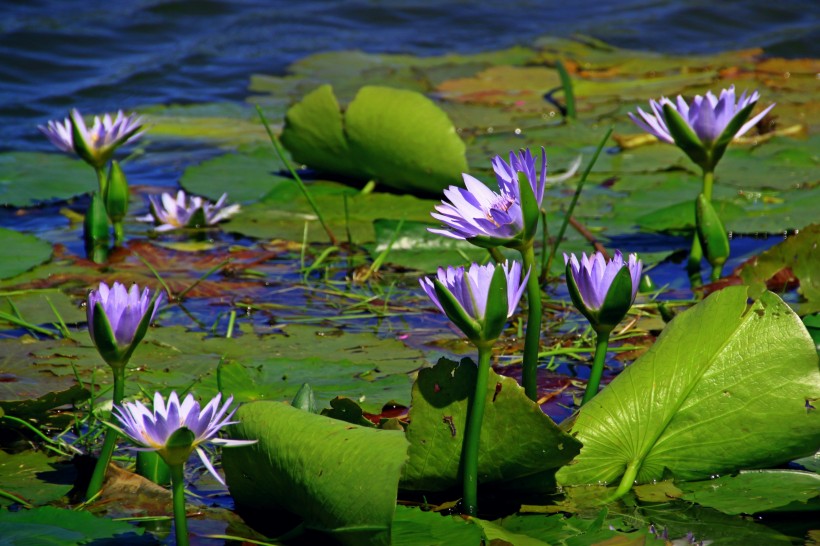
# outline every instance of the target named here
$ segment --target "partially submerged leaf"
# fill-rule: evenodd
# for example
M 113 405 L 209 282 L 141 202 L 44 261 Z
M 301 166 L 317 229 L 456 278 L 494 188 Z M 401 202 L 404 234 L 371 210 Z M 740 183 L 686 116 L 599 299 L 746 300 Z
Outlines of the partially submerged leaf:
M 17 231 L 4 228 L 0 228 L 0 279 L 13 277 L 30 269 L 48 260 L 52 254 L 52 245 L 32 235 L 21 233 Z
M 85 510 L 62 509 L 47 506 L 28 510 L 23 510 L 16 512 L 0 511 L 0 533 L 4 544 L 36 544 L 40 546 L 76 546 L 94 543 L 111 543 L 135 545 L 156 543 L 152 536 L 143 536 L 143 530 L 128 523 L 95 516 Z M 36 536 L 36 542 L 31 541 Z
M 765 293 L 748 309 L 746 287 L 730 287 L 712 295 L 693 308 L 677 316 L 663 332 L 653 347 L 625 370 L 581 410 L 571 430 L 584 445 L 578 458 L 556 474 L 560 484 L 611 483 L 621 477 L 628 466 L 636 469 L 639 483 L 663 478 L 667 472 L 682 480 L 700 479 L 745 468 L 759 468 L 781 463 L 816 451 L 820 443 L 820 413 L 806 409 L 808 401 L 820 399 L 820 373 L 814 344 L 797 316 L 773 293 Z
M 231 494 L 239 507 L 260 512 L 287 511 L 300 516 L 308 528 L 329 532 L 345 545 L 389 545 L 400 472 L 406 457 L 407 443 L 403 432 L 360 427 L 300 410 L 279 402 L 256 402 L 240 407 L 235 416 L 237 423 L 229 430 L 230 438 L 259 440 L 257 444 L 223 450 L 223 465 Z
M 66 496 L 73 486 L 76 472 L 73 465 L 55 458 L 49 458 L 44 452 L 26 451 L 12 455 L 0 450 L 0 475 L 2 479 L 0 489 L 34 505 L 46 504 Z M 0 495 L 0 507 L 7 506 L 13 502 L 9 497 Z M 0 510 L 0 529 L 2 529 L 2 514 L 5 510 Z M 0 531 L 0 536 L 4 536 L 4 532 Z M 1 418 L 0 423 L 6 425 Z
M 688 482 L 680 485 L 684 492 L 683 499 L 716 509 L 728 514 L 753 514 L 767 511 L 797 502 L 805 504 L 809 500 L 820 496 L 820 477 L 817 473 L 792 470 L 760 470 L 756 471 L 742 472 L 735 476 L 725 476 L 712 480 L 696 482 Z

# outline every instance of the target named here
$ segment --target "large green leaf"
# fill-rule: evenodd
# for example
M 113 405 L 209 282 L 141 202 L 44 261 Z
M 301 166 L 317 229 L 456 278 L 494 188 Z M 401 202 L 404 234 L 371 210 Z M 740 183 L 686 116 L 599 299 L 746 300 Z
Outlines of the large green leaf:
M 404 191 L 438 192 L 449 185 L 458 183 L 462 172 L 466 172 L 465 146 L 446 114 L 428 98 L 415 91 L 378 86 L 362 87 L 343 115 L 331 86 L 323 85 L 307 95 L 288 111 L 281 139 L 295 160 L 319 170 L 363 180 L 374 179 L 392 188 Z
M 406 458 L 407 442 L 403 432 L 381 430 L 359 426 L 303 411 L 278 402 L 254 402 L 241 407 L 234 417 L 239 422 L 230 429 L 230 438 L 259 439 L 258 444 L 224 450 L 223 465 L 231 494 L 238 506 L 255 511 L 267 512 L 284 510 L 299 515 L 308 528 L 328 532 L 344 543 L 354 545 L 389 544 L 401 469 Z
M 409 427 L 406 435 L 410 442 L 409 457 L 402 480 L 402 488 L 422 490 L 442 490 L 460 484 L 459 468 L 467 415 L 468 399 L 472 394 L 477 374 L 477 366 L 467 358 L 458 363 L 443 358 L 435 367 L 421 370 L 413 389 Z M 488 382 L 487 400 L 479 448 L 478 477 L 480 483 L 499 482 L 537 474 L 557 468 L 573 458 L 580 448 L 579 442 L 563 432 L 543 413 L 538 405 L 529 400 L 514 379 L 500 376 L 491 370 Z
M 579 456 L 556 475 L 561 484 L 612 483 L 629 467 L 637 470 L 637 480 L 644 482 L 662 478 L 667 471 L 680 480 L 700 479 L 741 469 L 766 467 L 815 452 L 820 444 L 820 413 L 807 409 L 807 402 L 820 398 L 820 374 L 815 346 L 799 318 L 776 295 L 766 292 L 748 308 L 746 287 L 733 287 L 722 290 L 674 319 L 649 351 L 621 373 L 612 383 L 581 409 L 571 430 L 584 445 Z
M 684 492 L 683 499 L 716 509 L 728 514 L 751 514 L 767 511 L 799 502 L 805 504 L 808 500 L 820 496 L 820 477 L 817 473 L 792 470 L 762 470 L 758 471 L 742 472 L 736 476 L 726 476 L 712 480 L 680 484 Z
M 152 536 L 143 536 L 143 530 L 128 523 L 95 516 L 84 510 L 61 509 L 49 506 L 15 512 L 0 511 L 0 542 L 3 546 L 10 545 L 67 546 L 91 544 L 156 544 Z
M 52 254 L 52 245 L 32 235 L 22 233 L 0 227 L 0 278 L 6 278 L 13 277 L 30 269 L 48 260 Z
M 465 146 L 446 114 L 428 98 L 418 92 L 375 86 L 366 86 L 361 89 L 345 114 L 345 128 L 353 155 L 357 162 L 364 165 L 370 177 L 400 191 L 437 193 L 452 184 L 460 184 L 462 172 L 466 172 Z

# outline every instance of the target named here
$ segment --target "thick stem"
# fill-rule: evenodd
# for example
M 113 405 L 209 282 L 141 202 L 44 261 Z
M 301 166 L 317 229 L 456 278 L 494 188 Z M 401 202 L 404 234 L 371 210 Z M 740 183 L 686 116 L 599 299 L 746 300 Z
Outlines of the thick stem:
M 189 542 L 186 513 L 184 485 L 184 464 L 170 465 L 173 499 L 173 503 L 176 543 L 177 546 L 188 546 Z
M 690 285 L 694 288 L 702 285 L 701 270 L 701 263 L 703 256 L 702 248 L 698 237 L 697 230 L 693 234 L 693 238 L 686 270 L 690 280 Z
M 119 247 L 123 245 L 124 239 L 124 226 L 122 221 L 116 221 L 118 222 L 113 222 L 114 232 L 115 237 L 114 241 L 114 245 Z
M 537 368 L 541 329 L 541 317 L 542 311 L 540 287 L 536 270 L 533 246 L 531 244 L 521 250 L 524 272 L 529 271 L 527 286 L 527 300 L 528 312 L 523 359 L 522 380 L 522 385 L 528 398 L 534 401 L 537 400 Z
M 103 483 L 107 469 L 116 446 L 119 434 L 115 429 L 109 428 L 106 432 L 103 446 L 93 472 L 86 494 L 86 500 L 89 500 L 98 494 L 102 488 Z M 124 395 L 125 381 L 125 365 L 112 369 L 114 374 L 113 401 L 114 405 L 120 405 Z
M 706 198 L 710 201 L 712 200 L 713 189 L 714 181 L 714 171 L 703 170 L 703 185 L 702 192 Z
M 477 516 L 478 455 L 481 429 L 486 401 L 490 361 L 492 350 L 491 346 L 479 347 L 479 360 L 475 390 L 469 406 L 467 422 L 462 450 L 463 494 L 463 513 L 473 516 Z
M 615 492 L 611 496 L 607 498 L 605 502 L 608 503 L 612 502 L 620 498 L 628 492 L 632 487 L 635 481 L 640 464 L 636 461 L 631 461 L 626 468 L 623 476 Z
M 697 231 L 695 231 L 687 264 L 687 270 L 690 280 L 690 285 L 694 288 L 702 285 L 701 272 L 701 264 L 703 256 L 703 252 L 698 237 Z M 703 177 L 702 192 L 706 198 L 711 202 L 713 193 L 714 175 L 714 171 L 703 169 Z
M 95 167 L 95 171 L 97 176 L 99 188 L 99 195 L 104 199 L 106 198 L 107 182 L 107 177 L 105 173 L 104 168 L 100 167 L 99 168 Z
M 596 349 L 594 357 L 593 364 L 590 375 L 581 405 L 584 405 L 596 395 L 598 391 L 603 372 L 610 334 L 610 331 L 597 333 Z

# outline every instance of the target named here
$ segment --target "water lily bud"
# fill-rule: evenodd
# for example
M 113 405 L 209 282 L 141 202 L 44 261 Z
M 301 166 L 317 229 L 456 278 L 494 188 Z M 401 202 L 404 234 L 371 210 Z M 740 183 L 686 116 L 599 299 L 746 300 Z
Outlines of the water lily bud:
M 588 258 L 584 252 L 580 262 L 575 255 L 564 254 L 567 282 L 569 293 L 574 305 L 588 320 L 598 334 L 611 332 L 624 317 L 635 300 L 641 277 L 642 264 L 635 254 L 630 254 L 628 262 L 624 261 L 621 253 L 617 250 L 614 257 L 608 263 L 601 252 L 597 252 Z
M 84 238 L 87 249 L 99 246 L 108 246 L 110 236 L 108 215 L 107 215 L 104 202 L 100 194 L 94 193 L 86 213 L 84 220 Z
M 705 256 L 712 267 L 719 270 L 730 256 L 730 245 L 727 233 L 720 219 L 711 202 L 701 192 L 696 201 L 696 215 L 697 235 Z
M 106 187 L 104 196 L 106 209 L 109 217 L 114 223 L 122 222 L 127 213 L 129 202 L 129 191 L 127 179 L 118 162 L 115 159 L 111 164 L 108 175 L 108 181 Z
M 521 279 L 521 264 L 514 261 L 511 265 L 507 262 L 499 266 L 472 264 L 468 270 L 463 267 L 438 268 L 437 277 L 433 279 L 426 277 L 420 279 L 421 286 L 436 306 L 476 345 L 484 345 L 491 344 L 499 337 L 508 318 L 513 314 L 526 286 L 529 272 Z
M 89 292 L 87 304 L 87 316 L 90 335 L 102 358 L 113 368 L 125 366 L 139 343 L 144 336 L 162 298 L 162 293 L 157 291 L 151 299 L 148 287 L 141 292 L 135 283 L 128 291 L 121 283 L 115 282 L 110 289 L 103 281 L 97 289 Z

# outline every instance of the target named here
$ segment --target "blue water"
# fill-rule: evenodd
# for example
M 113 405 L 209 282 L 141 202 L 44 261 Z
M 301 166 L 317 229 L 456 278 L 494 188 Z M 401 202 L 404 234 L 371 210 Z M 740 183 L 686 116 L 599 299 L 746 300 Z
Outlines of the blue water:
M 768 54 L 787 57 L 818 56 L 820 40 L 817 3 L 813 0 L 720 2 L 697 0 L 674 1 L 658 0 L 577 0 L 573 2 L 541 2 L 516 0 L 510 2 L 333 0 L 282 1 L 246 0 L 83 0 L 0 0 L 0 150 L 18 149 L 54 151 L 36 129 L 36 125 L 65 115 L 70 107 L 99 112 L 150 104 L 243 100 L 251 73 L 282 74 L 291 62 L 317 51 L 348 49 L 426 55 L 454 52 L 466 53 L 527 44 L 539 36 L 585 34 L 619 46 L 660 52 L 701 53 L 762 46 Z

